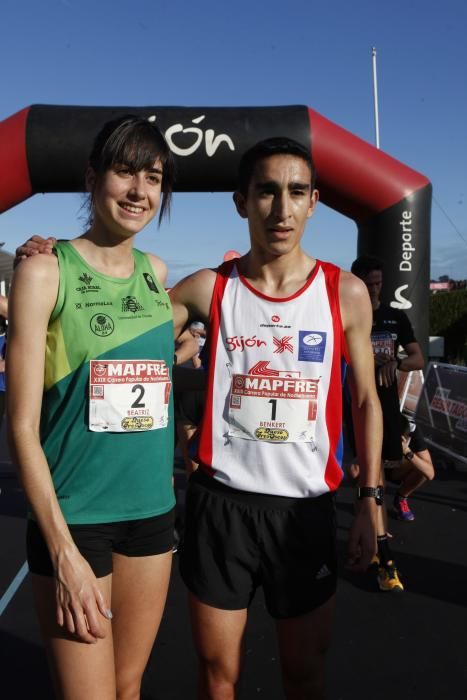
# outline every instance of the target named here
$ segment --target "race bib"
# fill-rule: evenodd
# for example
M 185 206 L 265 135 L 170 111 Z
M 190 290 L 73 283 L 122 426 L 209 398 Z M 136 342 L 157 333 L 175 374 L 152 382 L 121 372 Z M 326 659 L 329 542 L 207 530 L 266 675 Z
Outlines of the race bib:
M 386 355 L 394 358 L 395 351 L 394 344 L 394 340 L 391 333 L 385 332 L 376 332 L 371 334 L 371 339 L 373 350 L 373 355 L 382 354 Z
M 314 442 L 318 402 L 318 389 L 319 379 L 310 379 L 292 376 L 287 376 L 262 376 L 233 374 L 229 403 L 229 436 L 275 443 Z
M 154 430 L 167 427 L 168 422 L 168 410 L 171 385 L 168 367 L 164 361 L 154 360 L 90 360 L 89 396 L 89 430 L 96 432 L 132 432 Z

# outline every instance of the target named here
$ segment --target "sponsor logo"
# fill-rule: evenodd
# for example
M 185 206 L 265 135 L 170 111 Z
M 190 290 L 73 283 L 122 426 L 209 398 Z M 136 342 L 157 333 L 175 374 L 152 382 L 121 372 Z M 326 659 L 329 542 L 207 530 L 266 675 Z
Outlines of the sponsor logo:
M 275 314 L 271 316 L 270 321 L 269 323 L 261 323 L 259 327 L 262 328 L 282 328 L 287 329 L 291 328 L 291 325 L 286 323 L 281 323 L 281 317 L 277 314 Z
M 75 309 L 80 310 L 78 309 L 82 309 L 82 303 L 75 303 Z
M 85 302 L 84 306 L 87 308 L 100 307 L 105 306 L 109 306 L 113 305 L 111 301 L 98 301 L 96 302 Z
M 326 343 L 327 333 L 323 331 L 307 331 L 299 330 L 299 346 L 298 359 L 301 361 L 322 363 L 324 358 Z
M 153 292 L 155 293 L 159 293 L 158 289 L 155 283 L 154 279 L 151 274 L 147 273 L 143 273 L 143 276 L 149 289 Z
M 164 134 L 166 140 L 172 152 L 177 155 L 184 157 L 189 156 L 198 150 L 203 148 L 203 143 L 207 157 L 213 157 L 218 149 L 222 144 L 232 151 L 235 151 L 234 143 L 231 137 L 227 134 L 221 133 L 216 135 L 214 129 L 210 128 L 202 129 L 207 125 L 203 123 L 203 128 L 198 127 L 206 118 L 206 114 L 201 114 L 190 121 L 192 126 L 184 127 L 183 123 L 177 123 L 173 124 L 167 128 Z M 152 115 L 148 117 L 148 121 L 155 122 L 158 115 Z
M 148 430 L 152 428 L 154 424 L 154 419 L 150 416 L 133 416 L 124 418 L 121 422 L 121 426 L 124 431 L 135 431 Z
M 399 270 L 402 272 L 410 272 L 412 269 L 412 263 L 411 261 L 416 249 L 413 245 L 412 236 L 413 225 L 412 218 L 412 211 L 402 211 L 402 218 L 400 222 L 402 243 L 402 252 L 401 257 L 402 259 L 399 265 Z
M 255 431 L 255 437 L 259 440 L 277 442 L 282 442 L 288 439 L 289 435 L 288 431 L 284 429 L 280 429 L 259 427 Z
M 89 286 L 93 278 L 86 273 L 83 273 L 78 279 L 86 285 Z
M 395 301 L 390 301 L 390 306 L 393 308 L 404 310 L 412 308 L 412 303 L 408 300 L 403 297 L 402 294 L 408 287 L 407 283 L 397 288 L 394 293 Z
M 92 332 L 96 335 L 102 337 L 108 336 L 113 333 L 114 329 L 114 323 L 111 317 L 106 314 L 100 313 L 93 316 L 90 321 L 90 327 Z
M 287 351 L 293 354 L 293 345 L 289 342 L 292 340 L 292 336 L 286 336 L 279 339 L 273 336 L 273 343 L 276 349 L 272 352 L 276 353 L 281 354 Z
M 130 312 L 134 314 L 145 309 L 137 300 L 136 297 L 132 296 L 127 296 L 122 299 L 122 312 Z
M 100 291 L 101 287 L 98 285 L 91 285 L 93 278 L 85 272 L 79 276 L 78 280 L 84 284 L 84 286 L 76 287 L 76 291 L 82 293 L 80 294 L 91 292 L 95 292 Z
M 232 395 L 238 395 L 279 398 L 286 398 L 293 399 L 298 398 L 302 399 L 316 400 L 318 396 L 318 391 L 319 379 L 308 379 L 292 378 L 269 376 L 235 375 L 232 387 Z
M 243 336 L 235 336 L 229 337 L 225 339 L 225 346 L 227 351 L 232 352 L 238 350 L 244 352 L 245 348 L 250 348 L 254 347 L 258 348 L 267 345 L 266 341 L 258 338 L 255 335 L 250 338 L 246 338 L 242 335 Z
M 315 579 L 318 580 L 322 579 L 331 575 L 331 571 L 330 570 L 326 564 L 323 564 L 317 573 Z
M 94 370 L 97 375 L 101 376 L 105 375 L 107 368 L 107 366 L 108 365 L 99 363 L 99 364 L 94 365 Z
M 167 310 L 170 310 L 170 304 L 167 302 L 165 302 L 158 300 L 155 299 L 154 301 L 158 308 L 163 307 Z
M 298 371 L 293 371 L 285 370 L 281 371 L 269 367 L 269 361 L 259 361 L 249 370 L 248 375 L 255 376 L 278 376 L 290 378 L 293 377 L 300 377 L 302 372 Z

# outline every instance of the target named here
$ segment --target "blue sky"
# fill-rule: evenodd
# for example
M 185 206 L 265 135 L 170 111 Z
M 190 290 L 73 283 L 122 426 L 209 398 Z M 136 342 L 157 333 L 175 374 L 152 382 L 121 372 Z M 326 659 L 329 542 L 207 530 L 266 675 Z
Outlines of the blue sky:
M 455 278 L 467 277 L 467 44 L 465 37 L 467 6 L 463 0 L 445 0 L 442 5 L 425 0 L 383 2 L 362 0 L 333 2 L 240 0 L 235 3 L 141 0 L 137 4 L 122 0 L 27 0 L 3 0 L 0 49 L 2 72 L 0 120 L 31 104 L 122 105 L 270 106 L 288 104 L 305 104 L 367 141 L 374 142 L 371 46 L 377 47 L 381 148 L 431 179 L 435 198 L 432 216 L 432 277 L 448 274 Z M 235 214 L 230 194 L 179 194 L 175 196 L 172 218 L 158 230 L 155 223 L 139 236 L 138 247 L 159 254 L 169 265 L 171 283 L 195 268 L 218 264 L 227 249 L 248 250 L 246 223 Z M 79 217 L 82 195 L 37 195 L 0 216 L 0 240 L 10 252 L 33 232 L 69 238 L 82 232 L 84 223 Z M 311 254 L 348 268 L 356 253 L 356 228 L 354 222 L 322 205 L 308 226 L 303 245 Z

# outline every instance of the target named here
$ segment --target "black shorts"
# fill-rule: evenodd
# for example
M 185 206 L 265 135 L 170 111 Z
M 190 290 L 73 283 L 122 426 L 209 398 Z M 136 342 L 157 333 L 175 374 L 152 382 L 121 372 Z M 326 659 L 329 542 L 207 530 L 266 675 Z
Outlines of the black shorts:
M 165 553 L 173 549 L 174 508 L 167 513 L 148 518 L 111 523 L 68 526 L 73 539 L 83 557 L 88 561 L 96 577 L 100 578 L 112 573 L 112 552 L 131 557 L 150 556 Z M 26 538 L 27 557 L 30 573 L 46 576 L 54 576 L 54 570 L 46 543 L 36 522 L 29 519 Z
M 177 395 L 175 403 L 176 411 L 176 417 L 177 421 L 194 426 L 198 426 L 201 422 L 203 416 L 204 406 L 204 400 L 205 396 L 204 391 L 200 391 L 188 391 L 178 394 Z
M 258 586 L 263 587 L 267 609 L 274 618 L 283 619 L 302 615 L 322 605 L 336 592 L 336 533 L 334 497 L 330 494 L 310 499 L 297 499 L 242 492 L 225 486 L 199 470 L 190 478 L 186 502 L 186 519 L 183 545 L 180 550 L 180 571 L 187 587 L 200 601 L 217 608 L 231 610 L 248 608 Z

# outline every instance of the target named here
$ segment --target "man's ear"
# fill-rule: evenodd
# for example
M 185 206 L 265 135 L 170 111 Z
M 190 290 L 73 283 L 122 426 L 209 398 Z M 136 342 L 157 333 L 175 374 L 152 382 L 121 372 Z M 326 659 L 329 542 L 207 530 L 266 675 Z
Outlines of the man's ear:
M 307 218 L 310 218 L 313 214 L 315 210 L 317 204 L 319 200 L 319 191 L 315 188 L 312 192 L 310 200 L 310 205 L 308 211 Z
M 238 214 L 243 218 L 248 218 L 246 207 L 246 199 L 242 193 L 236 190 L 233 195 L 233 200 L 235 204 Z
M 86 171 L 85 178 L 86 191 L 90 193 L 92 193 L 95 187 L 96 181 L 96 174 L 94 169 L 90 166 L 88 166 Z

